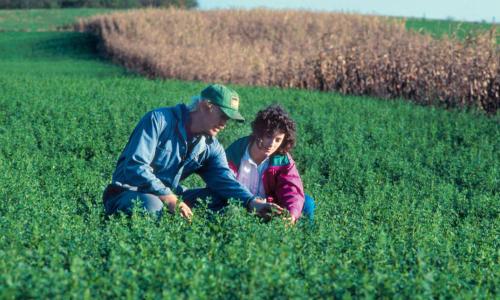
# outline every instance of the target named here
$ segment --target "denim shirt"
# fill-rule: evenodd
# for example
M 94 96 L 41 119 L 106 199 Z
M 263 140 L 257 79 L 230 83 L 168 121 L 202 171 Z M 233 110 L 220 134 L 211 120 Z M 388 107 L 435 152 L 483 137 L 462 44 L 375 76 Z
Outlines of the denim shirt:
M 147 113 L 140 121 L 132 133 L 128 142 L 118 160 L 112 180 L 113 184 L 130 190 L 157 195 L 182 194 L 185 189 L 179 184 L 183 179 L 194 173 L 200 175 L 210 189 L 219 196 L 227 199 L 234 198 L 241 200 L 245 205 L 255 197 L 243 186 L 236 179 L 233 173 L 229 169 L 224 149 L 215 137 L 200 135 L 194 136 L 188 140 L 186 129 L 186 124 L 189 118 L 188 108 L 183 104 L 172 107 L 160 108 Z

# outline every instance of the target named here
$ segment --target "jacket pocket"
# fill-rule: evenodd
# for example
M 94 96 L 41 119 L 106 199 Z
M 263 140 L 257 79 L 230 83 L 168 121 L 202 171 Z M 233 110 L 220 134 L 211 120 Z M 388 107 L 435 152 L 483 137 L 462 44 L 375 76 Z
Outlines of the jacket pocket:
M 165 148 L 157 147 L 156 150 L 154 159 L 152 165 L 153 163 L 153 168 L 157 170 L 159 169 L 168 168 L 172 162 L 173 161 L 172 154 L 172 149 L 170 148 Z
M 189 174 L 196 171 L 197 170 L 202 166 L 200 163 L 193 159 L 194 160 L 187 161 L 184 165 L 183 174 Z

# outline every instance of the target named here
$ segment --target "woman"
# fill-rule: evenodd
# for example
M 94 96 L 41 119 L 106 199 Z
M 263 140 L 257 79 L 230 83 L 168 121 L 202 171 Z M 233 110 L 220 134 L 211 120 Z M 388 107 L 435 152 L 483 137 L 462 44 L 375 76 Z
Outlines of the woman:
M 258 112 L 256 117 L 252 124 L 252 134 L 236 141 L 226 149 L 226 153 L 230 169 L 234 172 L 239 182 L 248 188 L 251 193 L 265 199 L 269 202 L 273 202 L 289 211 L 291 220 L 294 224 L 301 217 L 302 212 L 312 221 L 315 207 L 313 199 L 304 193 L 301 179 L 295 164 L 289 152 L 295 146 L 296 130 L 295 123 L 280 105 L 272 105 Z

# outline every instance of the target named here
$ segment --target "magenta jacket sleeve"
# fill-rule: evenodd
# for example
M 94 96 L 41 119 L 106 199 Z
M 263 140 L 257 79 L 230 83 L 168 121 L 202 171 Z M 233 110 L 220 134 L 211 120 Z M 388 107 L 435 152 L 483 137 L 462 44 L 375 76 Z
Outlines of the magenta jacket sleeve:
M 302 182 L 299 173 L 293 160 L 289 155 L 288 157 L 290 161 L 288 165 L 279 167 L 281 168 L 277 175 L 276 182 L 275 192 L 278 202 L 285 208 L 286 208 L 295 219 L 298 219 L 301 215 L 304 203 L 304 191 Z

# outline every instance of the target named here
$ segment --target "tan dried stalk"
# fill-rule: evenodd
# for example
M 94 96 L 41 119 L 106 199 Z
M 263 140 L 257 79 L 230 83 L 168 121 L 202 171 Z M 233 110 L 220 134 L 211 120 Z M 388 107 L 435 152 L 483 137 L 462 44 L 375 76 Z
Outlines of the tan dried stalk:
M 332 91 L 360 95 L 369 95 L 386 98 L 406 98 L 421 104 L 434 104 L 450 107 L 474 106 L 494 114 L 500 105 L 500 50 L 496 42 L 495 31 L 479 34 L 462 42 L 452 38 L 433 39 L 428 35 L 407 31 L 403 21 L 379 17 L 332 13 L 319 13 L 296 11 L 240 10 L 210 11 L 160 10 L 149 9 L 100 16 L 81 22 L 77 25 L 79 30 L 93 32 L 101 37 L 104 49 L 108 55 L 128 68 L 151 77 L 223 82 L 252 85 L 291 87 Z

